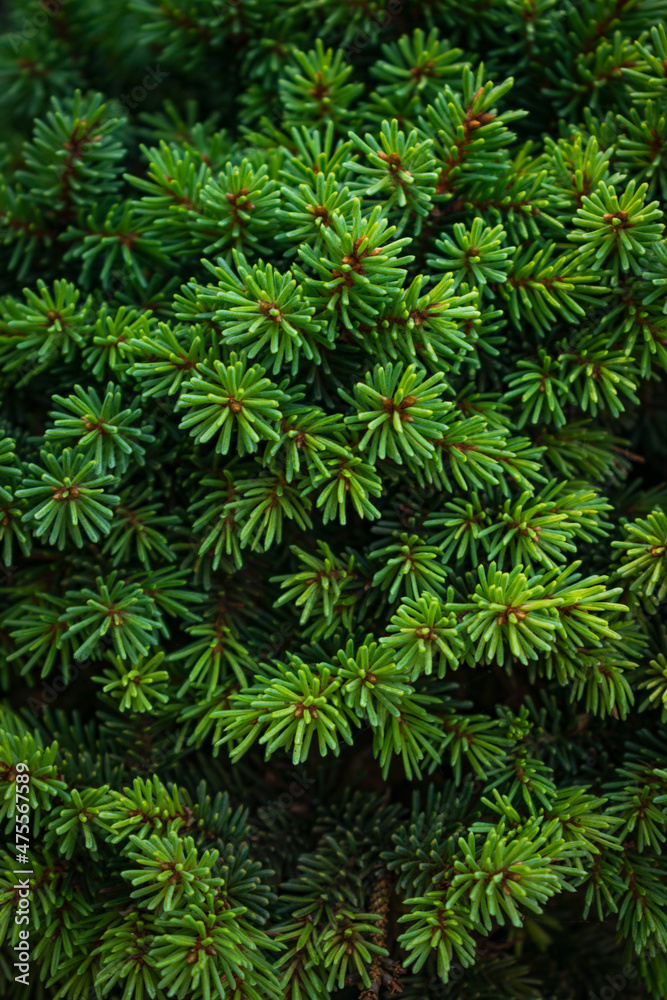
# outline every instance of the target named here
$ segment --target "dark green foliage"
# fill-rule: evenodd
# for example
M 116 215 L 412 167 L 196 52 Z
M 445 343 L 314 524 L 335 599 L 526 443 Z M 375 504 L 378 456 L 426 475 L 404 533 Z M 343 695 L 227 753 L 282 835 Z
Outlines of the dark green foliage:
M 667 998 L 667 630 L 667 233 L 667 0 L 130 0 L 9 0 L 0 33 L 0 798 L 7 846 L 0 856 L 0 993 L 12 1000 L 387 1000 L 591 1000 Z M 30 985 L 15 981 L 19 902 L 15 834 L 30 836 Z

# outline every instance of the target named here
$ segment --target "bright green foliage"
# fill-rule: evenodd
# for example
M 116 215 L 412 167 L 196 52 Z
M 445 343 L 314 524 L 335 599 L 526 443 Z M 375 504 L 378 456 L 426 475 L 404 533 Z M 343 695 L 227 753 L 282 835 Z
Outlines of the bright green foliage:
M 120 388 L 109 383 L 103 401 L 93 389 L 87 393 L 81 386 L 75 386 L 75 392 L 67 398 L 56 396 L 52 398 L 63 408 L 52 412 L 54 427 L 47 429 L 45 436 L 47 440 L 73 443 L 85 457 L 94 460 L 96 471 L 100 473 L 115 469 L 122 474 L 132 460 L 143 466 L 145 449 L 138 443 L 155 440 L 144 429 L 132 427 L 132 421 L 142 414 L 139 407 L 121 409 L 122 397 Z
M 434 168 L 436 162 L 429 150 L 430 140 L 417 142 L 417 131 L 413 130 L 407 136 L 398 129 L 398 123 L 395 118 L 391 123 L 383 122 L 380 145 L 370 133 L 363 139 L 350 132 L 354 147 L 366 155 L 367 163 L 352 162 L 345 164 L 354 174 L 361 174 L 362 179 L 353 185 L 354 192 L 367 196 L 382 195 L 385 207 L 389 210 L 395 207 L 404 209 L 403 220 L 407 219 L 411 211 L 419 217 L 427 216 L 432 207 L 431 194 L 436 175 Z
M 140 864 L 138 869 L 130 869 L 121 873 L 136 887 L 131 894 L 132 898 L 142 900 L 148 910 L 159 908 L 166 911 L 176 908 L 185 900 L 197 903 L 204 901 L 207 892 L 224 883 L 221 878 L 211 877 L 210 871 L 217 861 L 217 852 L 205 852 L 199 859 L 193 838 L 181 839 L 173 832 L 166 841 L 159 837 L 141 838 L 131 835 L 129 839 L 135 850 L 127 852 L 129 859 Z
M 400 287 L 407 273 L 400 265 L 409 263 L 415 258 L 396 256 L 410 239 L 388 240 L 395 232 L 395 226 L 388 227 L 382 206 L 376 205 L 367 218 L 362 216 L 360 199 L 354 199 L 349 215 L 334 214 L 323 232 L 323 256 L 317 257 L 308 245 L 300 247 L 299 254 L 304 264 L 315 273 L 310 276 L 300 268 L 295 268 L 295 272 L 309 298 L 316 306 L 316 315 L 321 314 L 327 325 L 327 333 L 331 337 L 340 316 L 345 327 L 351 330 L 360 323 L 369 322 L 378 314 L 378 307 L 387 293 Z
M 154 645 L 158 641 L 153 631 L 156 625 L 154 617 L 156 609 L 153 602 L 138 584 L 130 584 L 118 579 L 115 570 L 106 581 L 100 577 L 95 581 L 96 589 L 90 588 L 66 593 L 67 600 L 76 602 L 69 605 L 59 620 L 67 626 L 65 638 L 77 637 L 75 658 L 84 659 L 95 652 L 104 638 L 109 637 L 118 656 L 135 664 L 139 655 L 146 654 L 150 645 Z
M 422 674 L 430 675 L 437 666 L 437 677 L 443 677 L 448 667 L 457 669 L 463 641 L 458 629 L 456 616 L 451 608 L 453 603 L 451 591 L 447 595 L 446 607 L 432 594 L 426 594 L 416 600 L 408 597 L 404 599 L 387 627 L 387 632 L 393 633 L 381 639 L 381 644 L 391 648 L 397 658 L 397 667 L 410 671 L 410 679 L 414 681 Z
M 622 549 L 621 562 L 618 572 L 620 577 L 631 579 L 630 589 L 650 598 L 655 592 L 658 602 L 667 594 L 667 516 L 661 510 L 657 510 L 644 519 L 626 525 L 626 538 L 613 544 Z
M 138 382 L 144 400 L 153 396 L 173 395 L 178 392 L 192 370 L 198 370 L 205 357 L 204 349 L 205 335 L 198 326 L 180 326 L 175 329 L 170 328 L 168 324 L 162 322 L 154 332 L 146 328 L 136 330 L 138 336 L 130 341 L 133 363 L 127 372 Z M 151 357 L 150 363 L 141 361 L 141 357 Z
M 184 386 L 178 401 L 179 408 L 191 410 L 181 421 L 180 427 L 189 428 L 197 443 L 207 442 L 219 431 L 215 451 L 226 455 L 230 448 L 233 430 L 237 431 L 239 455 L 256 450 L 260 440 L 276 439 L 277 435 L 269 421 L 280 418 L 280 411 L 277 407 L 280 393 L 268 379 L 263 378 L 264 369 L 258 366 L 247 367 L 244 359 L 239 360 L 232 353 L 229 366 L 218 360 L 214 360 L 211 367 L 203 363 L 197 369 L 200 374 L 192 377 Z
M 667 1000 L 667 484 L 667 0 L 56 0 L 9 0 L 0 14 L 0 805 L 6 844 L 0 855 L 0 994 L 10 1000 L 607 1000 Z M 17 890 L 23 868 L 29 881 L 30 982 L 15 979 L 24 899 Z
M 311 506 L 309 500 L 301 494 L 298 483 L 289 484 L 281 470 L 274 466 L 265 474 L 239 481 L 237 485 L 240 497 L 229 504 L 229 509 L 242 525 L 239 535 L 241 548 L 249 545 L 252 551 L 262 547 L 266 551 L 276 542 L 281 542 L 285 519 L 294 521 L 303 531 L 313 526 L 308 512 Z
M 476 659 L 496 660 L 501 665 L 505 660 L 507 648 L 521 662 L 526 663 L 528 658 L 536 659 L 540 651 L 544 652 L 550 649 L 554 640 L 554 633 L 560 626 L 556 609 L 558 601 L 545 595 L 544 587 L 538 582 L 533 583 L 521 570 L 521 564 L 508 573 L 496 569 L 496 564 L 492 562 L 487 572 L 483 566 L 478 567 L 480 582 L 475 589 L 472 606 L 466 624 L 469 637 L 476 644 Z
M 300 572 L 283 577 L 274 578 L 276 582 L 280 581 L 283 589 L 288 588 L 276 603 L 276 607 L 292 601 L 295 608 L 302 607 L 300 624 L 304 624 L 314 614 L 321 616 L 328 620 L 332 617 L 336 606 L 340 601 L 342 592 L 353 577 L 354 556 L 350 556 L 346 565 L 334 555 L 325 543 L 320 543 L 319 547 L 321 556 L 314 556 L 294 546 L 293 552 L 305 569 Z
M 361 83 L 346 82 L 352 73 L 352 67 L 344 62 L 342 50 L 325 49 L 322 40 L 318 37 L 315 42 L 315 49 L 307 53 L 295 47 L 291 51 L 292 58 L 284 68 L 279 84 L 279 95 L 287 110 L 287 119 L 290 124 L 320 125 L 332 120 L 336 123 L 349 121 L 351 115 L 350 106 L 363 90 Z
M 118 163 L 124 153 L 123 147 L 113 133 L 118 131 L 120 120 L 109 115 L 101 94 L 84 95 L 77 90 L 72 97 L 62 102 L 54 98 L 51 110 L 35 122 L 34 138 L 23 147 L 25 168 L 17 171 L 15 180 L 31 193 L 31 198 L 38 204 L 48 205 L 58 213 L 67 216 L 74 206 L 81 207 L 93 204 L 96 198 L 106 197 L 118 189 L 120 182 Z
M 40 454 L 42 465 L 31 463 L 28 468 L 30 475 L 25 478 L 25 487 L 16 492 L 18 497 L 24 497 L 33 504 L 23 515 L 23 519 L 34 523 L 34 534 L 37 539 L 46 535 L 48 544 L 63 549 L 69 536 L 79 548 L 85 544 L 82 530 L 93 543 L 109 531 L 112 514 L 111 508 L 118 502 L 119 497 L 105 492 L 105 488 L 116 482 L 112 476 L 101 474 L 96 462 L 81 451 L 66 448 L 58 457 L 44 450 Z
M 120 695 L 120 711 L 128 709 L 139 712 L 150 712 L 154 710 L 154 701 L 165 704 L 168 700 L 164 682 L 169 679 L 168 671 L 158 669 L 164 658 L 164 652 L 159 652 L 147 661 L 128 668 L 127 664 L 116 657 L 112 668 L 107 668 L 103 676 L 94 679 L 104 684 L 103 691 L 115 699 Z
M 352 742 L 348 720 L 341 711 L 340 680 L 331 677 L 331 671 L 326 667 L 321 671 L 315 671 L 302 661 L 292 660 L 288 666 L 279 663 L 269 670 L 264 681 L 258 675 L 256 684 L 232 697 L 229 709 L 223 710 L 218 717 L 228 719 L 226 740 L 241 740 L 233 747 L 232 756 L 238 759 L 256 740 L 265 745 L 267 759 L 278 746 L 291 751 L 293 764 L 305 761 L 312 741 L 316 735 L 319 752 L 323 756 L 329 749 L 338 754 L 340 736 L 348 743 Z
M 446 574 L 444 569 L 440 564 L 440 551 L 437 547 L 427 545 L 416 535 L 401 533 L 395 542 L 373 552 L 371 558 L 384 561 L 385 565 L 374 574 L 373 583 L 383 589 L 389 589 L 389 600 L 393 603 L 399 594 L 406 593 L 416 599 L 420 593 L 442 593 Z
M 25 302 L 21 302 L 10 296 L 4 296 L 0 310 L 0 330 L 3 336 L 3 369 L 9 373 L 18 373 L 19 385 L 48 369 L 56 360 L 71 361 L 77 350 L 81 348 L 89 331 L 89 300 L 80 303 L 81 291 L 63 279 L 54 281 L 52 293 L 43 280 L 38 279 L 35 289 L 27 288 L 24 293 Z
M 403 35 L 395 42 L 382 46 L 382 58 L 376 61 L 371 70 L 373 78 L 383 81 L 378 87 L 377 96 L 381 101 L 401 108 L 403 117 L 417 110 L 423 111 L 438 94 L 443 82 L 449 78 L 461 76 L 462 64 L 456 61 L 462 54 L 460 49 L 450 48 L 437 29 L 432 29 L 426 37 L 424 30 L 417 28 L 411 36 Z
M 290 363 L 292 375 L 298 370 L 299 353 L 302 349 L 308 360 L 320 362 L 320 355 L 312 335 L 319 332 L 319 325 L 312 321 L 313 308 L 308 306 L 290 274 L 280 275 L 269 265 L 263 267 L 256 265 L 251 269 L 240 256 L 235 255 L 238 277 L 224 264 L 211 270 L 219 280 L 217 287 L 197 288 L 200 301 L 208 309 L 212 319 L 224 329 L 224 343 L 246 345 L 248 357 L 253 358 L 262 350 L 274 356 L 273 373 L 278 373 L 285 363 Z
M 509 380 L 510 391 L 506 395 L 506 399 L 519 397 L 524 408 L 518 425 L 523 426 L 526 422 L 539 423 L 544 408 L 548 413 L 554 426 L 559 429 L 567 422 L 560 401 L 568 398 L 568 386 L 557 377 L 557 362 L 551 355 L 547 354 L 544 348 L 539 348 L 539 361 L 521 359 L 516 366 L 522 371 Z
M 402 365 L 391 365 L 378 367 L 366 376 L 366 385 L 359 383 L 354 387 L 355 399 L 341 393 L 346 401 L 357 408 L 357 415 L 347 420 L 353 430 L 365 431 L 358 445 L 360 451 L 368 448 L 370 464 L 375 464 L 376 459 L 388 457 L 401 464 L 402 457 L 429 456 L 435 451 L 428 435 L 439 435 L 442 426 L 436 418 L 447 411 L 447 404 L 439 398 L 447 386 L 440 374 L 424 379 L 424 371 L 415 371 L 415 365 L 410 365 L 404 371 Z
M 490 281 L 496 284 L 506 281 L 506 272 L 511 266 L 507 259 L 514 248 L 501 246 L 505 235 L 501 225 L 492 229 L 484 227 L 481 219 L 476 217 L 468 233 L 462 223 L 454 224 L 453 231 L 455 242 L 448 238 L 436 242 L 436 248 L 446 256 L 435 256 L 429 259 L 430 266 L 437 271 L 443 270 L 453 274 L 456 288 L 464 280 L 475 287 L 484 286 Z
M 625 272 L 641 274 L 639 258 L 646 254 L 652 243 L 660 238 L 664 228 L 663 224 L 654 220 L 660 219 L 662 214 L 657 202 L 644 206 L 644 197 L 649 185 L 640 185 L 638 189 L 633 179 L 619 198 L 613 188 L 601 183 L 597 192 L 590 196 L 582 196 L 582 207 L 578 209 L 574 222 L 577 227 L 586 231 L 572 233 L 570 238 L 582 244 L 579 260 L 582 266 L 589 264 L 593 270 L 598 270 L 609 258 L 615 278 L 620 267 Z

